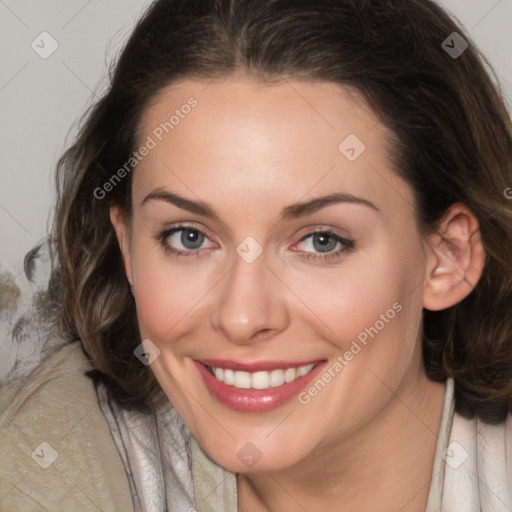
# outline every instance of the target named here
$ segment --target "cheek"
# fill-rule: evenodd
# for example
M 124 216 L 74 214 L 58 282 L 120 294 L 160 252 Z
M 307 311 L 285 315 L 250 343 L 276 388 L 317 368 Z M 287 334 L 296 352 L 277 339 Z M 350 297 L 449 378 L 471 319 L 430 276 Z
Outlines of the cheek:
M 416 247 L 399 240 L 386 244 L 381 243 L 378 257 L 371 251 L 347 258 L 346 262 L 329 268 L 306 264 L 284 266 L 275 268 L 279 278 L 276 283 L 276 290 L 282 289 L 282 306 L 295 311 L 298 320 L 314 327 L 317 335 L 327 340 L 339 350 L 348 350 L 353 340 L 358 340 L 363 344 L 383 335 L 396 339 L 397 343 L 405 338 L 415 340 L 413 329 L 421 309 L 421 285 L 422 276 Z M 146 240 L 138 242 L 134 239 L 133 254 L 136 288 L 137 314 L 142 337 L 162 342 L 178 340 L 208 320 L 208 314 L 215 305 L 215 285 L 219 283 L 219 268 L 207 259 L 200 261 L 177 260 Z M 282 288 L 282 282 L 286 283 L 286 288 Z
M 346 266 L 341 265 L 338 269 L 304 271 L 300 272 L 290 272 L 285 282 L 300 283 L 292 289 L 305 305 L 309 309 L 331 330 L 335 333 L 356 336 L 358 331 L 375 323 L 379 318 L 381 314 L 385 314 L 391 309 L 388 316 L 392 316 L 397 307 L 393 308 L 394 303 L 405 298 L 411 290 L 410 285 L 413 281 L 408 271 L 405 275 L 402 266 L 395 264 L 390 257 L 387 261 L 370 262 L 363 259 Z
M 201 312 L 201 308 L 206 292 L 212 287 L 208 280 L 208 271 L 203 267 L 204 272 L 196 272 L 191 270 L 190 263 L 183 263 L 173 260 L 158 248 L 137 250 L 135 243 L 133 260 L 135 273 L 137 316 L 142 337 L 161 342 L 184 334 L 185 330 Z
M 420 324 L 422 307 L 422 273 L 421 260 L 416 247 L 409 245 L 405 251 L 402 243 L 382 245 L 378 258 L 374 252 L 360 255 L 334 269 L 324 269 L 312 271 L 288 271 L 286 282 L 299 283 L 292 289 L 306 307 L 300 307 L 311 326 L 315 325 L 323 338 L 334 348 L 337 354 L 352 350 L 364 357 L 356 356 L 360 363 L 377 363 L 386 351 L 386 358 L 408 359 L 415 345 Z

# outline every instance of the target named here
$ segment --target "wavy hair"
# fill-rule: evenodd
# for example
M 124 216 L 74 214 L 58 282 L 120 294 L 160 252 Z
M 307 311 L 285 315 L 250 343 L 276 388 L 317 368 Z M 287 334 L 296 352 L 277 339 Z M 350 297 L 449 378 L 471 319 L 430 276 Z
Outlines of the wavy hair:
M 86 113 L 75 141 L 59 160 L 57 168 L 57 204 L 52 229 L 59 265 L 54 274 L 60 291 L 59 329 L 68 341 L 79 340 L 96 369 L 93 375 L 105 381 L 118 401 L 128 407 L 142 407 L 164 395 L 151 371 L 134 356 L 134 349 L 141 343 L 134 301 L 130 293 L 116 236 L 109 218 L 109 206 L 114 203 L 131 213 L 131 176 L 120 181 L 104 199 L 95 192 L 129 160 L 137 145 L 137 131 L 143 111 L 165 86 L 184 78 L 216 78 L 243 72 L 262 81 L 279 81 L 287 78 L 334 82 L 357 90 L 395 136 L 392 145 L 394 170 L 413 187 L 416 202 L 415 211 L 420 229 L 435 231 L 449 205 L 463 201 L 477 217 L 487 258 L 481 279 L 465 299 L 444 311 L 423 311 L 423 359 L 428 378 L 438 381 L 453 377 L 456 387 L 456 410 L 468 418 L 477 415 L 488 423 L 501 422 L 512 408 L 512 154 L 511 121 L 490 66 L 459 25 L 432 0 L 157 0 L 144 13 L 112 67 L 107 92 Z M 462 41 L 452 33 L 457 32 L 469 45 L 459 57 L 447 51 Z

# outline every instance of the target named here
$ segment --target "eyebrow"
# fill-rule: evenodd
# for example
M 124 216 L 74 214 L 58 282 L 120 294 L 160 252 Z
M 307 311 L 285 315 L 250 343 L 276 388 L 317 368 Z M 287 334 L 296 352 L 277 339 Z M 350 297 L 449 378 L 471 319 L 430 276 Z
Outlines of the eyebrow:
M 342 203 L 347 203 L 363 205 L 380 212 L 380 209 L 371 202 L 365 199 L 346 193 L 334 193 L 329 195 L 317 198 L 304 202 L 295 203 L 284 208 L 281 212 L 279 217 L 279 221 L 304 217 L 330 205 Z M 141 207 L 152 201 L 162 201 L 168 203 L 195 214 L 220 221 L 219 217 L 214 211 L 209 204 L 202 201 L 194 201 L 170 192 L 160 187 L 158 187 L 147 195 L 141 203 Z

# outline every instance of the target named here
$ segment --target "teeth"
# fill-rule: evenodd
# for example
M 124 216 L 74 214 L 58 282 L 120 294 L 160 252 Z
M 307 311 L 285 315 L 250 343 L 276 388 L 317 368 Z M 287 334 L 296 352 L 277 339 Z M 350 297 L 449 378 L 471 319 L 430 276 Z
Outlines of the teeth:
M 234 375 L 234 371 L 230 369 L 225 369 L 224 372 L 222 381 L 227 384 L 230 385 L 234 385 L 235 380 Z
M 298 368 L 297 371 L 297 378 L 306 375 L 312 369 L 313 365 L 306 365 L 308 366 L 303 366 Z
M 235 371 L 234 374 L 234 386 L 238 388 L 245 389 L 250 389 L 251 387 L 251 375 L 249 372 L 239 371 Z
M 258 371 L 253 373 L 242 371 L 234 371 L 230 369 L 215 368 L 211 368 L 212 372 L 217 380 L 240 389 L 253 389 L 264 390 L 273 387 L 277 387 L 295 380 L 309 373 L 316 364 L 309 364 L 298 368 L 278 369 L 270 371 Z
M 285 373 L 282 369 L 278 369 L 270 372 L 269 381 L 271 387 L 277 387 L 283 385 L 285 382 Z
M 270 376 L 269 372 L 265 371 L 260 371 L 252 374 L 251 381 L 251 387 L 254 389 L 265 389 L 269 388 L 270 380 Z
M 296 369 L 294 368 L 290 368 L 286 370 L 285 369 L 284 378 L 286 383 L 288 383 L 296 379 Z

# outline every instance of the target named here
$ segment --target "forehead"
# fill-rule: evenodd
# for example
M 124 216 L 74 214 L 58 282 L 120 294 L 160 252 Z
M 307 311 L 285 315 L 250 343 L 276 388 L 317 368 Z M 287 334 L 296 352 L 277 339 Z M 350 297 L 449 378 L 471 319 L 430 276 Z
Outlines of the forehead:
M 390 133 L 358 93 L 330 82 L 285 81 L 269 84 L 242 78 L 228 78 L 220 80 L 184 80 L 166 88 L 151 102 L 141 119 L 138 144 L 142 145 L 150 139 L 153 147 L 138 166 L 134 175 L 134 200 L 140 199 L 154 188 L 164 186 L 203 198 L 217 197 L 220 201 L 250 193 L 246 200 L 281 198 L 283 202 L 293 203 L 305 195 L 313 196 L 336 190 L 356 195 L 364 194 L 367 199 L 381 204 L 386 200 L 381 196 L 384 188 L 390 200 L 410 195 L 407 185 L 391 169 L 388 139 Z

